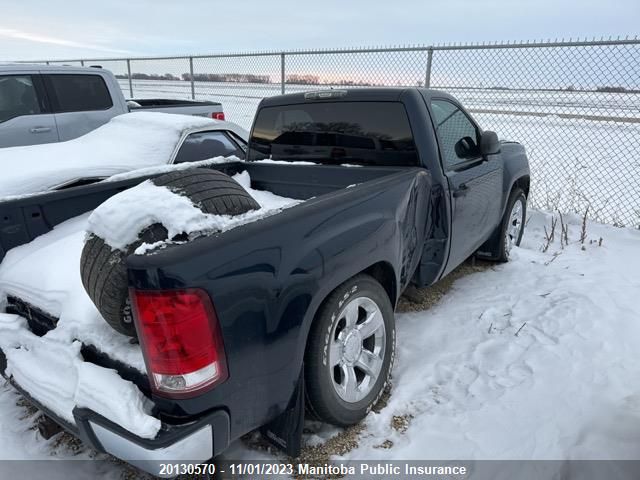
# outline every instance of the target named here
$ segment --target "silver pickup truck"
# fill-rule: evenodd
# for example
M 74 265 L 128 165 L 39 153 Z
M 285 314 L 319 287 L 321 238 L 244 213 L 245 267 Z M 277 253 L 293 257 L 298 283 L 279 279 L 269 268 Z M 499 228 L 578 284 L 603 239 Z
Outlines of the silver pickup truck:
M 0 148 L 5 147 L 40 144 L 66 141 L 83 135 L 106 123 L 115 116 L 133 111 L 150 111 L 202 116 L 220 120 L 225 120 L 221 103 L 163 99 L 136 99 L 126 100 L 114 75 L 109 71 L 101 68 L 16 64 L 0 64 Z

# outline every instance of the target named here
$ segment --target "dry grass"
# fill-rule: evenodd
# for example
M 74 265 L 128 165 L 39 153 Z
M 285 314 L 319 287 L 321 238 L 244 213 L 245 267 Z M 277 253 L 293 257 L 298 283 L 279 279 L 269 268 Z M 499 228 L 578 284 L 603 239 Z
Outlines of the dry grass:
M 393 446 L 394 445 L 392 441 L 388 439 L 387 438 L 382 444 L 374 446 L 374 448 L 379 449 L 391 449 Z
M 413 418 L 413 416 L 409 414 L 398 416 L 393 416 L 391 423 L 392 428 L 400 433 L 404 433 L 408 430 L 410 423 Z
M 468 260 L 454 270 L 440 281 L 430 287 L 422 288 L 409 287 L 400 299 L 396 310 L 398 313 L 422 311 L 427 310 L 437 304 L 444 295 L 448 292 L 455 281 L 467 275 L 485 270 L 495 263 L 479 260 L 474 261 Z
M 342 456 L 357 447 L 360 435 L 364 429 L 364 425 L 360 423 L 351 427 L 345 429 L 325 442 L 319 445 L 309 446 L 304 447 L 300 456 L 294 459 L 288 459 L 293 463 L 300 463 L 312 465 L 322 465 L 330 463 L 330 457 L 334 455 Z M 325 478 L 340 478 L 340 476 L 329 476 Z M 296 474 L 295 478 L 308 478 L 305 476 L 297 476 Z

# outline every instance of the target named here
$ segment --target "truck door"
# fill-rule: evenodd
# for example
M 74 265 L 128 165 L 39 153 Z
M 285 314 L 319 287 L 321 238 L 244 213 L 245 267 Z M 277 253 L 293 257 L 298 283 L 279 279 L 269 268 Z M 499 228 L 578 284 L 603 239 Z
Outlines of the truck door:
M 480 130 L 472 119 L 456 104 L 449 100 L 433 98 L 431 102 L 431 108 L 434 119 L 441 154 L 442 166 L 448 181 L 451 194 L 452 214 L 451 243 L 449 257 L 445 273 L 447 273 L 473 254 L 490 235 L 499 222 L 503 169 L 499 155 L 481 156 L 479 147 Z
M 16 72 L 0 75 L 0 147 L 7 147 L 40 144 L 58 141 L 58 134 L 54 116 L 50 111 L 40 76 Z
M 66 141 L 83 135 L 97 128 L 106 123 L 115 116 L 124 112 L 113 101 L 104 78 L 100 74 L 62 73 L 52 73 L 48 71 L 43 76 L 46 89 L 52 104 L 52 109 L 55 115 L 60 141 Z

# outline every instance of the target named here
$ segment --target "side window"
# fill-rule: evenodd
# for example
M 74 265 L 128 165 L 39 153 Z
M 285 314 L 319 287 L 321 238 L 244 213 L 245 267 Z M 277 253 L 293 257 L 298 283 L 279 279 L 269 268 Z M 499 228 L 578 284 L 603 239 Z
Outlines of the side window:
M 479 144 L 479 133 L 477 129 L 465 113 L 458 108 L 455 104 L 445 100 L 431 100 L 431 107 L 436 125 L 436 131 L 441 144 L 444 167 L 448 168 L 468 159 L 476 158 L 480 155 Z
M 53 94 L 54 113 L 86 111 L 107 110 L 113 106 L 112 98 L 103 78 L 99 75 L 50 74 L 45 77 L 48 85 Z
M 201 132 L 193 133 L 186 137 L 176 156 L 174 163 L 178 163 L 199 161 L 209 159 L 220 156 L 226 157 L 234 155 L 244 160 L 244 153 L 235 142 L 230 139 L 223 131 L 205 131 Z
M 32 77 L 29 75 L 8 75 L 4 76 L 0 76 L 0 123 L 16 117 L 27 115 L 39 114 L 41 111 L 36 90 L 34 86 Z

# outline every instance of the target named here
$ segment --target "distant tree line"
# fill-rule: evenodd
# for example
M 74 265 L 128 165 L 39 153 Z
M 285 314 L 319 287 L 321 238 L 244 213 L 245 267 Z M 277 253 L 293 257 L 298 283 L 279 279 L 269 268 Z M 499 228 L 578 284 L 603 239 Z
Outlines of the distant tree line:
M 201 73 L 193 75 L 195 81 L 224 82 L 247 83 L 271 83 L 270 76 L 264 75 L 242 74 L 238 73 L 218 74 Z M 190 81 L 191 76 L 190 73 L 184 73 L 179 77 L 169 73 L 161 74 L 131 73 L 131 79 L 143 80 L 184 81 Z M 128 74 L 117 74 L 115 78 L 122 79 L 129 79 Z
M 344 80 L 340 80 L 333 82 L 325 82 L 323 83 L 333 85 L 348 86 L 374 86 L 374 84 L 369 82 L 362 81 L 346 80 L 342 79 Z
M 290 74 L 292 75 L 287 75 L 285 79 L 285 83 L 289 84 L 306 85 L 316 85 L 320 84 L 320 80 L 319 76 L 315 75 L 310 75 Z
M 178 81 L 181 79 L 176 76 L 169 73 L 163 74 L 154 74 L 136 73 L 132 73 L 131 76 L 132 79 L 145 80 L 169 80 Z M 128 79 L 128 74 L 119 74 L 114 76 L 119 79 Z
M 193 75 L 194 81 L 205 82 L 220 82 L 243 83 L 265 84 L 272 83 L 270 76 L 266 75 L 261 75 L 238 73 L 197 73 Z M 321 81 L 320 77 L 315 75 L 291 74 L 286 76 L 285 83 L 289 84 L 308 85 L 327 85 L 350 86 L 373 86 L 372 83 L 361 81 L 348 80 L 344 79 L 335 81 Z M 191 73 L 184 73 L 179 77 L 170 73 L 162 74 L 132 73 L 130 77 L 134 80 L 190 81 L 191 77 Z M 128 79 L 128 74 L 117 74 L 115 78 L 122 79 Z
M 319 76 L 315 75 L 291 74 L 286 76 L 285 81 L 286 84 L 306 85 L 325 85 L 348 86 L 372 86 L 375 85 L 369 82 L 342 79 L 334 81 L 321 80 Z
M 557 88 L 516 88 L 497 86 L 487 87 L 491 90 L 520 91 L 545 91 L 554 92 L 558 91 L 575 92 L 587 92 L 616 93 L 640 93 L 640 89 L 630 89 L 620 86 L 602 86 L 594 88 L 578 88 L 573 85 L 568 85 L 570 86 Z
M 211 73 L 198 73 L 193 75 L 194 81 L 217 82 L 248 83 L 256 83 L 260 84 L 271 83 L 271 78 L 267 75 L 260 75 L 236 73 L 217 74 Z M 184 73 L 181 78 L 185 81 L 190 81 L 191 77 L 191 73 Z
M 193 75 L 195 81 L 206 82 L 223 82 L 265 84 L 272 83 L 271 76 L 240 73 L 197 73 Z M 319 75 L 307 74 L 290 74 L 285 77 L 285 84 L 302 85 L 324 85 L 347 86 L 376 86 L 369 82 L 343 79 L 334 81 L 322 80 Z M 184 73 L 179 77 L 170 73 L 160 74 L 132 73 L 131 78 L 135 80 L 190 81 L 191 73 Z M 554 88 L 522 89 L 503 86 L 494 86 L 484 87 L 490 90 L 516 91 L 523 90 L 580 92 L 594 91 L 594 88 L 578 88 L 572 85 L 566 87 Z M 640 89 L 627 88 L 622 86 L 601 86 L 595 88 L 595 92 L 606 93 L 640 93 Z M 116 79 L 128 79 L 128 74 L 117 74 Z M 415 83 L 419 87 L 423 86 L 423 81 L 419 80 Z M 474 89 L 484 89 L 480 85 Z M 397 85 L 403 85 L 400 81 Z
M 640 89 L 628 89 L 624 87 L 618 86 L 606 86 L 602 87 L 599 87 L 595 90 L 599 92 L 612 93 L 640 93 Z

